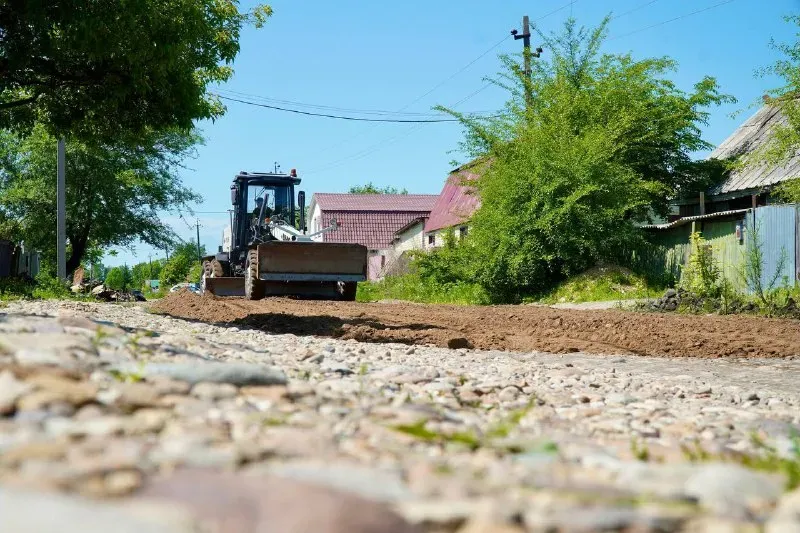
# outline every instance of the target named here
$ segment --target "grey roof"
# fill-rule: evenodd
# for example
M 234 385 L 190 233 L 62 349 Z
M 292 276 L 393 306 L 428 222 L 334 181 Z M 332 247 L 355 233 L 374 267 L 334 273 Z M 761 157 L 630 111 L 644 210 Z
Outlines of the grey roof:
M 724 211 L 680 218 L 669 223 L 644 225 L 640 227 L 643 229 L 657 229 L 659 230 L 668 229 L 686 224 L 693 221 L 727 217 L 728 216 L 743 214 L 751 211 L 751 208 L 741 209 Z
M 787 125 L 787 119 L 776 105 L 765 104 L 760 109 L 738 128 L 709 155 L 709 159 L 718 159 L 722 160 L 744 154 L 765 146 L 770 137 L 771 130 L 778 124 Z M 800 154 L 797 154 L 781 165 L 769 165 L 763 164 L 750 166 L 732 171 L 725 181 L 709 190 L 710 195 L 718 195 L 758 188 L 788 180 L 800 176 Z

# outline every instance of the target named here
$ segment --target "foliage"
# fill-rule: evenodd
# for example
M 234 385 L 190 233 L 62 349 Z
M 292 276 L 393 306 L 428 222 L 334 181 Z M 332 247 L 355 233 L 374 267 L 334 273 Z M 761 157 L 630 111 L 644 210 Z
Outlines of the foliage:
M 195 262 L 191 267 L 187 275 L 187 282 L 199 283 L 201 281 L 202 273 L 202 266 L 200 262 Z
M 719 176 L 702 163 L 691 161 L 690 153 L 711 147 L 701 136 L 699 126 L 708 120 L 708 107 L 733 99 L 719 93 L 714 78 L 703 78 L 690 93 L 681 91 L 666 77 L 677 65 L 667 57 L 638 60 L 626 54 L 601 54 L 600 49 L 607 32 L 608 19 L 592 31 L 578 27 L 571 18 L 560 35 L 540 35 L 550 58 L 534 60 L 530 80 L 514 59 L 504 56 L 505 70 L 494 83 L 511 92 L 505 113 L 498 117 L 478 118 L 439 108 L 458 118 L 467 131 L 461 148 L 471 157 L 485 157 L 491 162 L 476 182 L 482 205 L 472 218 L 469 238 L 475 279 L 495 301 L 519 301 L 522 295 L 540 293 L 561 279 L 584 271 L 616 250 L 628 248 L 644 240 L 633 222 L 647 220 L 651 212 L 666 213 L 670 197 L 704 188 Z
M 69 242 L 67 271 L 72 272 L 88 255 L 95 256 L 97 251 L 113 246 L 125 246 L 138 239 L 159 249 L 175 240 L 170 225 L 160 219 L 159 211 L 173 211 L 199 200 L 199 196 L 183 186 L 178 175 L 181 159 L 189 155 L 200 139 L 196 134 L 170 130 L 141 136 L 137 141 L 84 142 L 73 139 L 67 141 L 66 194 L 67 235 Z M 55 263 L 55 226 L 52 218 L 56 210 L 56 162 L 55 138 L 48 134 L 42 126 L 36 126 L 30 136 L 21 138 L 8 132 L 0 133 L 0 193 L 0 212 L 7 215 L 7 225 L 29 245 L 42 251 L 44 263 Z
M 40 120 L 53 135 L 76 134 L 84 138 L 108 135 L 117 138 L 120 131 L 136 134 L 167 127 L 192 128 L 193 120 L 217 118 L 225 110 L 218 99 L 206 93 L 207 85 L 229 80 L 233 73 L 231 64 L 238 53 L 241 29 L 246 25 L 262 26 L 271 13 L 270 7 L 261 5 L 246 12 L 239 11 L 236 0 L 146 0 L 130 3 L 51 0 L 45 2 L 3 2 L 0 7 L 3 35 L 0 41 L 0 126 L 23 132 Z
M 782 85 L 770 91 L 769 103 L 779 108 L 786 118 L 785 124 L 776 124 L 771 131 L 769 143 L 739 159 L 735 164 L 741 166 L 760 165 L 764 164 L 770 167 L 781 165 L 796 154 L 800 144 L 800 102 L 797 97 L 800 93 L 800 15 L 784 16 L 784 21 L 797 27 L 795 43 L 777 43 L 773 38 L 769 43 L 771 48 L 783 56 L 777 61 L 759 72 L 760 76 L 775 76 L 782 80 Z M 773 191 L 774 198 L 792 203 L 800 202 L 800 180 L 792 180 L 779 184 Z
M 73 299 L 78 297 L 69 290 L 65 282 L 60 281 L 49 272 L 43 269 L 34 279 L 4 278 L 0 279 L 0 301 L 27 299 Z
M 166 262 L 161 270 L 159 278 L 161 289 L 167 289 L 174 284 L 190 281 L 189 277 L 195 264 L 199 266 L 198 255 L 198 250 L 196 244 L 188 242 L 179 245 L 174 249 L 171 256 Z M 201 245 L 200 256 L 205 255 L 205 249 Z
M 417 272 L 405 275 L 387 277 L 382 280 L 374 282 L 363 282 L 358 284 L 357 301 L 366 302 L 371 302 L 383 300 L 400 300 L 424 303 L 459 304 L 477 304 L 486 303 L 486 298 L 481 288 L 474 283 L 456 282 L 441 285 L 421 277 Z
M 348 192 L 352 194 L 408 194 L 408 190 L 404 188 L 400 190 L 392 186 L 378 187 L 371 182 L 370 182 L 365 185 L 351 186 Z
M 693 232 L 690 236 L 690 243 L 691 249 L 689 258 L 686 266 L 681 273 L 680 287 L 693 294 L 703 297 L 718 297 L 721 291 L 720 279 L 721 273 L 717 260 L 713 257 L 712 248 L 698 232 Z
M 627 269 L 614 266 L 598 266 L 567 280 L 539 299 L 540 302 L 550 304 L 562 302 L 574 303 L 600 301 L 646 298 L 657 296 L 662 288 L 651 286 L 644 277 L 638 275 Z
M 135 287 L 140 289 L 145 287 L 145 283 L 149 280 L 159 279 L 160 273 L 163 267 L 163 263 L 160 259 L 155 261 L 151 261 L 139 263 L 133 266 L 131 270 L 132 284 Z
M 131 269 L 126 266 L 115 267 L 110 270 L 105 279 L 104 283 L 108 288 L 119 291 L 123 291 L 127 290 L 131 287 L 133 279 L 131 273 Z

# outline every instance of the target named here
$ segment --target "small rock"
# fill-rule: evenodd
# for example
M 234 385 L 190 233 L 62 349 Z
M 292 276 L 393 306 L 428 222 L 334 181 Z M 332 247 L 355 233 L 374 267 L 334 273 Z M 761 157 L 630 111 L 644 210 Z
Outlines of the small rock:
M 684 486 L 685 495 L 696 498 L 703 506 L 719 514 L 735 518 L 745 518 L 749 512 L 757 513 L 762 512 L 775 503 L 782 493 L 783 480 L 779 477 L 751 470 L 735 464 L 708 464 L 700 466 L 687 480 Z
M 238 391 L 237 387 L 228 383 L 220 383 L 202 382 L 194 385 L 191 390 L 191 395 L 203 400 L 214 401 L 223 399 L 236 397 Z
M 77 406 L 80 406 L 93 401 L 98 391 L 97 386 L 92 383 L 85 381 L 77 381 L 52 375 L 44 374 L 29 376 L 25 382 L 39 390 L 50 394 L 55 398 L 65 401 Z
M 279 368 L 247 363 L 219 362 L 194 362 L 192 363 L 148 363 L 141 369 L 139 364 L 119 365 L 115 369 L 121 372 L 141 372 L 149 380 L 151 376 L 162 376 L 192 384 L 196 384 L 201 382 L 228 383 L 239 386 L 248 385 L 284 385 L 288 382 L 285 373 Z
M 14 412 L 16 408 L 16 403 L 17 399 L 30 391 L 32 386 L 26 383 L 20 381 L 15 378 L 14 374 L 8 371 L 3 371 L 0 375 L 0 416 L 7 415 Z
M 448 339 L 447 343 L 447 347 L 451 349 L 469 349 L 473 347 L 469 340 L 463 337 L 456 337 Z
M 498 399 L 503 402 L 507 402 L 514 401 L 520 396 L 520 391 L 517 387 L 513 386 L 509 386 L 502 389 L 498 394 Z

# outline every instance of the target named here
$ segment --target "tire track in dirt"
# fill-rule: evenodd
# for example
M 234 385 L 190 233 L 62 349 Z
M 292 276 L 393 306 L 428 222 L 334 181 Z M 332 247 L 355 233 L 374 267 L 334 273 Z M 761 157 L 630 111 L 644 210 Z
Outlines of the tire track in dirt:
M 171 294 L 153 306 L 156 312 L 192 320 L 235 326 L 257 328 L 271 333 L 321 336 L 370 342 L 385 342 L 526 352 L 543 351 L 556 353 L 585 352 L 593 353 L 693 357 L 800 357 L 800 320 L 768 319 L 749 316 L 692 316 L 672 314 L 640 313 L 616 310 L 561 310 L 538 306 L 463 306 L 396 303 L 365 303 L 295 300 L 284 298 L 271 298 L 259 301 L 198 295 L 183 291 Z

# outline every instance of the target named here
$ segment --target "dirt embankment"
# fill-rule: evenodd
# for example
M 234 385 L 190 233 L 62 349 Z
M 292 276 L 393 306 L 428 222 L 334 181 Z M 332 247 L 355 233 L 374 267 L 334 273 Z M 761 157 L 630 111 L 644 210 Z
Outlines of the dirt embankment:
M 324 336 L 368 342 L 397 342 L 407 344 L 431 344 L 450 348 L 468 347 L 514 351 L 545 351 L 559 353 L 582 351 L 595 353 L 698 357 L 781 357 L 800 356 L 800 321 L 739 316 L 695 316 L 607 311 L 560 310 L 533 306 L 463 306 L 312 301 L 272 298 L 254 302 L 236 298 L 217 298 L 182 292 L 172 294 L 154 305 L 156 311 L 178 317 L 200 321 L 258 328 L 271 333 Z

